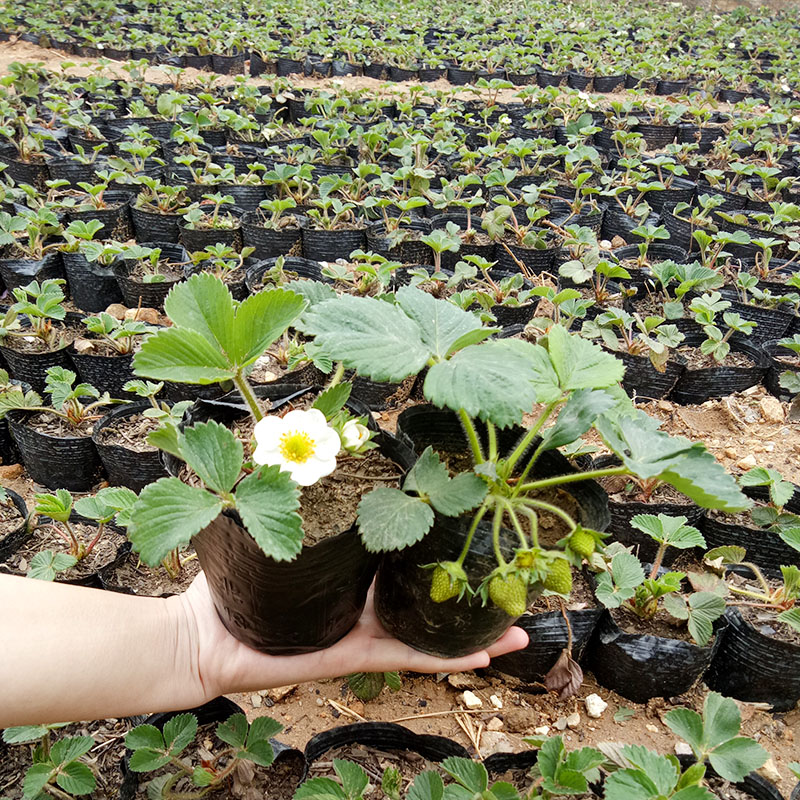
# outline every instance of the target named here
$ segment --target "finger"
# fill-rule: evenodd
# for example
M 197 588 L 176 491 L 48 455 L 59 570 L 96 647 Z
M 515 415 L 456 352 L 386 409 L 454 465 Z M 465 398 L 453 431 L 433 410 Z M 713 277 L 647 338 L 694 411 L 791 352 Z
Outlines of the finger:
M 504 654 L 525 648 L 529 643 L 529 637 L 526 631 L 519 627 L 513 626 L 496 642 L 487 648 L 488 655 L 493 658 Z

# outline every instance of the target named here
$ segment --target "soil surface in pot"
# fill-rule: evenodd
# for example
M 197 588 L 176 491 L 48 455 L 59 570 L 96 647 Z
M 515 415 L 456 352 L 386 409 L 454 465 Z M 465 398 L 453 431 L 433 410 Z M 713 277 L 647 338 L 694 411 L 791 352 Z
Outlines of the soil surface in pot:
M 436 771 L 445 777 L 438 764 L 428 760 L 418 753 L 402 750 L 383 750 L 355 743 L 342 746 L 325 752 L 321 759 L 310 765 L 308 777 L 326 777 L 337 780 L 333 766 L 333 760 L 345 759 L 356 763 L 366 772 L 372 785 L 380 786 L 384 771 L 388 768 L 398 769 L 401 776 L 401 796 L 404 796 L 410 785 L 419 774 L 425 771 Z
M 566 610 L 574 611 L 597 607 L 598 603 L 595 598 L 593 588 L 582 571 L 572 567 L 573 583 L 569 598 L 565 603 Z M 531 613 L 542 613 L 560 610 L 559 598 L 555 596 L 549 596 L 539 595 L 529 604 L 528 609 Z
M 637 490 L 637 484 L 633 482 L 629 476 L 610 476 L 599 480 L 600 485 L 608 492 L 610 501 L 621 504 L 637 502 L 642 503 L 650 502 L 657 503 L 667 503 L 679 505 L 692 506 L 693 504 L 686 496 L 670 485 L 663 483 L 657 486 L 649 497 L 645 497 L 641 489 Z
M 157 269 L 157 274 L 163 276 L 165 282 L 179 280 L 183 277 L 183 272 L 182 265 L 167 259 L 163 259 L 158 262 Z M 145 263 L 137 263 L 128 275 L 129 279 L 136 282 L 145 283 L 144 278 L 153 274 L 149 262 Z
M 24 520 L 17 508 L 9 496 L 6 501 L 0 502 L 0 543 L 9 534 L 18 529 Z
M 119 765 L 125 753 L 124 736 L 133 726 L 127 718 L 83 723 L 74 723 L 53 732 L 51 741 L 52 743 L 64 737 L 89 735 L 93 737 L 98 744 L 81 761 L 91 766 L 96 778 L 98 788 L 90 795 L 95 800 L 117 800 L 122 779 L 122 774 Z M 8 800 L 19 800 L 22 796 L 22 784 L 25 773 L 32 764 L 32 744 L 7 746 L 0 759 L 0 787 Z
M 722 800 L 753 800 L 754 796 L 743 789 L 720 777 L 714 777 L 706 775 L 706 784 L 716 797 Z
M 73 346 L 79 355 L 100 356 L 108 357 L 127 356 L 138 351 L 141 346 L 141 342 L 135 337 L 133 347 L 130 353 L 121 353 L 108 341 L 101 339 L 81 337 L 77 337 L 73 342 Z
M 712 355 L 702 353 L 698 347 L 679 347 L 678 352 L 685 356 L 687 360 L 687 369 L 692 370 L 704 369 L 718 367 L 727 367 L 750 368 L 756 366 L 754 361 L 747 355 L 741 352 L 731 350 L 722 361 L 717 361 Z
M 89 576 L 111 562 L 116 557 L 118 550 L 127 540 L 123 534 L 107 528 L 90 553 L 70 568 L 58 573 L 57 580 L 73 580 Z M 67 553 L 67 545 L 63 537 L 54 531 L 52 525 L 46 524 L 38 528 L 32 535 L 7 562 L 7 566 L 16 574 L 25 575 L 30 565 L 31 560 L 37 553 L 47 549 Z M 79 539 L 88 545 L 97 533 L 96 526 L 80 523 L 72 523 Z
M 98 443 L 104 445 L 117 445 L 138 452 L 155 452 L 157 448 L 147 443 L 146 439 L 149 434 L 159 428 L 158 420 L 145 417 L 140 414 L 118 418 L 103 427 L 100 431 L 97 438 Z
M 78 425 L 73 425 L 67 420 L 49 413 L 36 413 L 25 419 L 25 424 L 34 431 L 46 435 L 59 438 L 80 437 L 90 437 L 95 422 L 100 416 L 94 416 L 83 421 Z
M 4 338 L 2 344 L 17 352 L 31 354 L 52 353 L 62 349 L 79 336 L 85 330 L 82 325 L 80 329 L 69 326 L 60 326 L 56 323 L 54 327 L 60 334 L 55 344 L 51 346 L 39 338 L 33 335 L 13 336 L 9 335 Z
M 124 559 L 120 565 L 104 573 L 104 578 L 107 584 L 112 587 L 120 587 L 132 590 L 136 595 L 151 596 L 160 596 L 166 594 L 178 594 L 186 590 L 200 571 L 199 561 L 193 555 L 193 551 L 181 553 L 184 561 L 181 571 L 176 579 L 171 579 L 163 567 L 150 568 L 140 562 L 137 554 L 131 553 Z M 185 560 L 190 556 L 192 560 Z
M 735 606 L 744 619 L 749 623 L 760 633 L 771 638 L 800 647 L 800 633 L 788 625 L 779 621 L 777 617 L 778 611 L 767 609 L 762 607 L 740 604 Z M 763 593 L 763 589 L 754 577 L 746 577 L 730 572 L 726 578 L 729 583 L 741 589 Z M 782 580 L 766 578 L 767 582 L 772 591 L 782 585 Z M 743 596 L 740 600 L 748 600 Z M 735 597 L 732 593 L 731 597 Z
M 677 620 L 662 609 L 659 609 L 654 617 L 650 619 L 641 619 L 634 613 L 625 609 L 618 608 L 610 610 L 612 618 L 619 628 L 626 633 L 636 635 L 648 635 L 688 642 L 692 642 L 692 638 L 684 625 L 677 624 Z

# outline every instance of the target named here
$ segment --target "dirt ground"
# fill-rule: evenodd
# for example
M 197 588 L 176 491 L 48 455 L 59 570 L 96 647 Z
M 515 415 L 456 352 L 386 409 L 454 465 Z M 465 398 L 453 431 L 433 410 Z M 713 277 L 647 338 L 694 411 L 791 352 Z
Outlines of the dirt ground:
M 677 739 L 662 722 L 663 714 L 675 704 L 701 708 L 704 691 L 701 687 L 680 698 L 651 701 L 647 706 L 635 704 L 597 686 L 588 674 L 578 696 L 562 702 L 549 695 L 531 693 L 531 687 L 520 687 L 515 679 L 498 677 L 489 671 L 484 675 L 430 676 L 403 675 L 402 689 L 395 693 L 387 691 L 366 705 L 353 697 L 343 678 L 231 697 L 252 717 L 268 714 L 286 726 L 279 739 L 301 749 L 312 735 L 334 726 L 361 720 L 398 722 L 414 731 L 448 736 L 483 755 L 499 749 L 518 751 L 526 748 L 522 737 L 546 730 L 551 733 L 563 731 L 568 748 L 605 741 L 636 742 L 665 753 L 674 751 Z M 785 422 L 786 403 L 777 414 L 762 387 L 698 406 L 679 406 L 666 400 L 645 404 L 645 410 L 664 421 L 666 431 L 704 440 L 712 452 L 736 475 L 755 465 L 775 468 L 794 483 L 800 483 L 800 423 Z M 766 771 L 787 798 L 795 783 L 787 764 L 800 758 L 800 709 L 774 716 L 755 704 L 741 704 L 745 732 L 757 738 L 773 757 Z M 73 72 L 86 75 L 91 69 L 92 60 L 66 56 L 23 42 L 0 44 L 0 75 L 7 74 L 9 64 L 15 61 L 36 61 L 56 70 L 65 60 L 82 65 Z M 296 87 L 320 87 L 328 85 L 367 86 L 380 92 L 404 90 L 404 84 L 387 84 L 366 78 L 323 80 L 292 78 Z M 19 465 L 0 466 L 0 482 L 31 500 L 37 488 L 23 473 Z M 597 693 L 610 705 L 599 720 L 588 718 L 583 699 L 591 693 Z M 483 703 L 476 713 L 464 713 L 463 690 L 472 689 Z M 393 430 L 396 414 L 376 415 L 383 426 Z M 162 70 L 150 69 L 148 79 L 165 80 Z M 447 89 L 450 85 L 441 80 L 429 87 Z M 108 73 L 124 75 L 117 65 L 111 65 Z M 512 99 L 514 92 L 501 93 L 502 100 Z M 198 73 L 187 69 L 189 80 Z M 252 82 L 268 83 L 270 78 Z

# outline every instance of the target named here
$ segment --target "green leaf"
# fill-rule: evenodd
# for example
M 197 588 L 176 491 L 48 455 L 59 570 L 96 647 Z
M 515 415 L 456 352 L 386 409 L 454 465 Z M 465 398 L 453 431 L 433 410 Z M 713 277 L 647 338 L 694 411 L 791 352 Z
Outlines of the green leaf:
M 256 718 L 251 724 L 249 734 L 247 740 L 248 747 L 258 741 L 266 741 L 280 733 L 283 729 L 283 725 L 276 720 L 270 717 L 265 716 Z
M 542 448 L 547 450 L 557 448 L 573 442 L 589 430 L 598 416 L 611 409 L 616 403 L 616 399 L 602 390 L 580 389 L 571 394 L 558 416 L 556 423 L 542 434 Z
M 165 723 L 163 731 L 164 740 L 170 752 L 173 756 L 177 756 L 190 744 L 191 744 L 197 735 L 198 723 L 197 717 L 194 714 L 186 712 L 175 716 L 171 718 Z
M 222 494 L 230 492 L 238 479 L 242 469 L 243 445 L 229 429 L 213 420 L 206 423 L 201 423 L 185 428 L 178 438 L 180 448 L 188 465 L 212 491 Z
M 741 491 L 733 478 L 702 444 L 698 444 L 661 473 L 660 478 L 674 487 L 703 508 L 716 509 L 732 513 L 745 510 L 753 504 Z
M 746 552 L 745 548 L 738 546 L 722 546 L 709 550 L 705 555 L 706 560 L 714 561 L 721 558 L 723 565 L 738 564 L 742 563 L 746 557 Z
M 215 776 L 208 770 L 202 767 L 196 766 L 192 774 L 192 782 L 195 786 L 202 787 L 211 785 L 215 781 Z
M 703 709 L 704 745 L 709 748 L 713 748 L 737 736 L 741 725 L 741 716 L 738 706 L 733 699 L 724 697 L 716 692 L 710 692 L 705 699 Z
M 82 795 L 91 794 L 96 789 L 96 779 L 91 769 L 85 764 L 76 761 L 72 761 L 64 766 L 58 775 L 56 782 L 63 790 L 73 795 Z
M 57 765 L 67 763 L 79 758 L 89 752 L 96 743 L 92 736 L 78 736 L 76 737 L 66 737 L 59 740 L 53 744 L 50 753 L 50 760 Z
M 493 335 L 499 332 L 500 328 L 478 328 L 467 333 L 459 337 L 450 347 L 447 353 L 448 357 L 458 351 L 471 345 L 478 344 Z
M 685 599 L 680 594 L 672 593 L 664 596 L 662 602 L 665 610 L 672 616 L 679 620 L 689 620 L 689 609 Z
M 38 763 L 31 766 L 27 771 L 23 782 L 22 793 L 24 798 L 29 799 L 38 798 L 44 787 L 54 775 L 55 771 L 49 763 Z
M 664 722 L 677 736 L 689 744 L 696 756 L 700 756 L 703 751 L 704 740 L 703 719 L 697 712 L 684 708 L 670 710 L 664 717 Z
M 605 800 L 654 800 L 659 794 L 655 785 L 645 773 L 636 769 L 622 769 L 609 775 L 605 783 Z
M 127 531 L 135 552 L 139 553 L 143 561 L 150 566 L 156 566 L 174 549 L 187 544 L 193 536 L 202 530 L 216 518 L 222 509 L 222 503 L 219 498 L 202 489 L 186 485 L 177 478 L 171 477 L 161 479 L 144 487 L 131 513 L 131 523 Z
M 305 334 L 315 336 L 314 343 L 323 353 L 334 361 L 341 361 L 346 367 L 355 369 L 358 373 L 377 381 L 399 382 L 409 376 L 418 374 L 430 358 L 431 352 L 422 340 L 420 329 L 398 306 L 374 298 L 354 297 L 346 295 L 334 300 L 324 302 L 312 308 L 304 315 L 301 329 Z
M 48 734 L 50 730 L 50 726 L 46 725 L 27 725 L 25 726 L 14 726 L 6 728 L 3 732 L 2 740 L 7 744 L 20 744 L 32 742 L 41 739 Z
M 27 573 L 27 577 L 34 579 L 51 581 L 55 579 L 57 573 L 69 569 L 77 563 L 78 559 L 74 556 L 64 553 L 46 550 L 35 554 L 31 559 Z
M 404 491 L 415 491 L 429 501 L 438 512 L 447 516 L 457 516 L 479 505 L 487 494 L 487 484 L 475 473 L 461 473 L 451 479 L 446 468 L 432 448 L 428 446 L 407 475 L 404 485 Z
M 245 299 L 236 309 L 235 320 L 233 350 L 229 355 L 238 366 L 245 366 L 259 358 L 270 345 L 295 321 L 306 306 L 306 301 L 299 295 L 286 289 L 277 288 L 264 290 Z
M 355 696 L 360 700 L 364 702 L 368 702 L 378 697 L 386 684 L 383 672 L 374 673 L 362 672 L 357 672 L 349 675 L 347 679 L 348 686 Z
M 547 338 L 547 350 L 563 391 L 578 389 L 601 389 L 618 383 L 624 375 L 624 367 L 621 361 L 598 346 L 579 336 L 568 333 L 563 326 L 555 325 L 550 329 Z
M 134 355 L 133 364 L 134 371 L 138 376 L 160 380 L 204 385 L 234 378 L 235 373 L 224 356 L 201 334 L 191 330 L 168 328 L 148 337 L 142 344 L 140 350 Z
M 399 672 L 395 671 L 387 671 L 383 673 L 387 687 L 392 691 L 400 691 L 402 684 Z
M 278 464 L 262 468 L 243 479 L 235 492 L 236 507 L 249 533 L 265 554 L 277 561 L 291 560 L 301 551 L 303 538 L 302 519 L 297 511 L 300 505 L 300 492 L 288 473 L 281 471 Z
M 446 300 L 438 300 L 428 293 L 415 288 L 406 286 L 398 290 L 395 295 L 397 303 L 409 318 L 415 322 L 419 329 L 421 340 L 435 359 L 444 361 L 454 344 L 464 337 L 473 334 L 481 328 L 481 324 L 472 313 L 465 311 Z
M 657 794 L 668 796 L 676 786 L 679 776 L 679 770 L 669 758 L 657 754 L 640 745 L 624 745 L 621 751 L 625 758 L 636 767 L 644 771 L 657 788 Z
M 342 782 L 342 786 L 348 799 L 351 800 L 360 800 L 368 784 L 368 777 L 364 770 L 358 765 L 349 761 L 334 758 L 333 762 L 334 770 Z
M 143 748 L 135 750 L 129 761 L 129 768 L 134 772 L 150 772 L 161 768 L 170 762 L 169 756 L 162 752 L 148 748 Z
M 143 748 L 156 749 L 166 749 L 166 744 L 162 732 L 154 726 L 149 724 L 142 724 L 132 729 L 125 737 L 125 744 L 127 748 L 134 751 Z
M 530 362 L 509 339 L 486 342 L 482 344 L 468 347 L 456 353 L 450 360 L 434 364 L 429 370 L 423 386 L 425 398 L 438 407 L 445 406 L 453 410 L 463 409 L 470 416 L 490 421 L 502 428 L 521 423 L 524 414 L 532 410 L 536 395 L 530 372 Z
M 465 758 L 449 757 L 441 762 L 442 768 L 462 786 L 475 794 L 483 793 L 488 787 L 488 774 L 483 764 Z
M 151 445 L 182 460 L 183 456 L 179 441 L 179 430 L 172 424 L 161 427 L 148 434 L 146 441 Z
M 726 605 L 725 600 L 718 595 L 711 592 L 696 592 L 689 597 L 689 614 L 688 629 L 695 642 L 701 646 L 705 646 L 713 635 L 713 623 L 725 613 Z
M 709 753 L 709 761 L 714 770 L 725 779 L 732 782 L 738 782 L 742 780 L 751 772 L 761 767 L 767 761 L 768 753 L 754 740 L 744 737 L 737 737 L 721 744 Z
M 307 780 L 298 788 L 294 795 L 293 800 L 348 800 L 347 796 L 341 786 L 330 778 L 319 777 Z
M 683 549 L 706 546 L 705 539 L 697 528 L 685 524 L 687 521 L 686 517 L 680 516 L 673 517 L 661 513 L 657 515 L 643 514 L 635 515 L 630 522 L 635 528 L 649 535 L 658 542 L 663 542 L 672 547 Z
M 800 633 L 800 606 L 780 613 L 777 617 L 777 620 L 789 626 L 796 631 Z
M 716 800 L 717 796 L 704 786 L 692 785 L 684 788 L 672 795 L 671 800 Z
M 242 714 L 233 714 L 228 719 L 217 726 L 216 734 L 219 739 L 234 748 L 241 749 L 245 747 L 249 730 L 249 726 L 246 717 Z
M 426 771 L 419 774 L 409 788 L 406 796 L 406 800 L 442 800 L 444 789 L 444 785 L 439 773 L 432 771 Z
M 323 391 L 315 401 L 312 407 L 322 412 L 329 422 L 335 414 L 344 407 L 350 396 L 353 385 L 347 382 L 342 382 Z
M 418 498 L 412 497 L 397 488 L 379 487 L 366 494 L 361 500 L 358 507 L 358 524 L 363 543 L 369 552 L 378 552 L 402 549 L 422 539 L 432 526 L 434 519 L 434 513 L 430 506 Z
M 636 715 L 635 714 L 635 710 L 627 707 L 620 707 L 614 715 L 613 719 L 615 723 L 622 724 Z

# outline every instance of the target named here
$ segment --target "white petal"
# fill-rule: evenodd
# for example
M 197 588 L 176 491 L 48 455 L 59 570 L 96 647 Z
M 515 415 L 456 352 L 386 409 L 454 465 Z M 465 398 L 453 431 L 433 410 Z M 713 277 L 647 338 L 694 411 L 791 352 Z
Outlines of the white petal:
M 314 458 L 335 458 L 341 448 L 341 441 L 338 432 L 326 425 L 324 430 L 315 433 L 315 449 Z
M 332 473 L 336 467 L 336 458 L 322 459 L 312 458 L 301 464 L 292 464 L 286 467 L 291 473 L 293 479 L 301 486 L 309 486 L 315 483 L 321 478 Z
M 276 446 L 277 440 L 273 442 L 267 442 L 262 444 L 258 444 L 252 455 L 253 460 L 256 464 L 263 465 L 272 465 L 282 463 L 283 458 Z
M 254 436 L 257 442 L 266 442 L 275 439 L 276 441 L 283 432 L 285 428 L 284 420 L 276 416 L 266 416 L 256 423 L 254 430 Z

